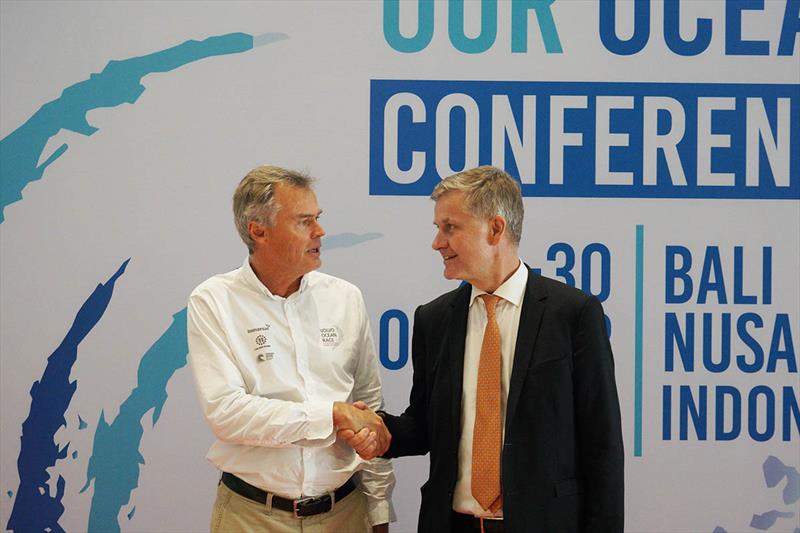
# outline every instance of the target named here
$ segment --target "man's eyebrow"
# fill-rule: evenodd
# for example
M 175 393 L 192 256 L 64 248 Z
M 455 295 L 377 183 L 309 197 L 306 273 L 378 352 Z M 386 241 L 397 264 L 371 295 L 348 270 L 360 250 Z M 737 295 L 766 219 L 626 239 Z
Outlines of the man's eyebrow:
M 297 219 L 314 218 L 319 217 L 323 212 L 324 211 L 320 210 L 316 213 L 305 213 L 297 214 L 296 217 Z

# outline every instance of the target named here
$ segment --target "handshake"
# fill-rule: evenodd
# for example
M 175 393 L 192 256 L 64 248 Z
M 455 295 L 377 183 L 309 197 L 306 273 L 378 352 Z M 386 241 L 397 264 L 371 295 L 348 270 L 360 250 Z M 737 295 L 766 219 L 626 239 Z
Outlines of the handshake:
M 337 430 L 337 437 L 344 440 L 365 460 L 370 460 L 385 453 L 388 449 L 391 441 L 391 435 L 385 425 L 382 418 L 374 412 L 363 402 L 357 401 L 351 405 L 343 402 L 333 402 L 333 423 Z

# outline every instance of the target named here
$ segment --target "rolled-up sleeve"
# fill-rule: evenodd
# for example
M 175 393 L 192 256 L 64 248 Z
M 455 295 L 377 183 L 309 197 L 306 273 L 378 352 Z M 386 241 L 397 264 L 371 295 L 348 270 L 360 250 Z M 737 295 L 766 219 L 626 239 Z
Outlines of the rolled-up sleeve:
M 397 521 L 391 500 L 391 496 L 395 483 L 395 478 L 391 461 L 387 459 L 377 458 L 365 463 L 361 471 L 361 485 L 367 499 L 368 518 L 371 525 L 377 525 Z

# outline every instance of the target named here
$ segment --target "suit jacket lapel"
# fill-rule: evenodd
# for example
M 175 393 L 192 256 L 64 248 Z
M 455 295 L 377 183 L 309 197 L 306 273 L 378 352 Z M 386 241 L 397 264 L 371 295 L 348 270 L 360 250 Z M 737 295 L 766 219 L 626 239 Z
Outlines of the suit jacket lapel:
M 444 340 L 444 351 L 447 355 L 440 363 L 448 365 L 451 388 L 450 392 L 451 410 L 451 420 L 454 425 L 454 435 L 456 443 L 460 437 L 461 427 L 461 407 L 465 343 L 471 286 L 465 283 L 455 295 L 451 303 L 449 323 L 446 327 L 447 334 Z
M 513 420 L 521 391 L 531 360 L 535 344 L 545 307 L 544 301 L 548 295 L 539 279 L 539 276 L 529 271 L 527 284 L 523 300 L 518 330 L 507 402 L 506 419 L 506 431 L 508 431 L 510 421 Z

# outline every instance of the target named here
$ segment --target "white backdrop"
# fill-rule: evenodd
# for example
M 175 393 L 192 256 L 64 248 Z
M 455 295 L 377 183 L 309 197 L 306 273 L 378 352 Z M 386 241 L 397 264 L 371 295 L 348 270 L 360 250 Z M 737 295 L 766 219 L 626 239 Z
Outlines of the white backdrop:
M 5 2 L 0 3 L 0 151 L 3 218 L 0 224 L 0 428 L 0 523 L 10 530 L 186 532 L 207 530 L 217 473 L 203 458 L 213 438 L 201 417 L 185 359 L 185 303 L 192 288 L 211 275 L 238 267 L 245 252 L 231 221 L 230 194 L 249 168 L 265 163 L 306 170 L 319 178 L 317 190 L 326 230 L 322 270 L 357 283 L 366 297 L 376 342 L 384 339 L 382 378 L 389 412 L 404 409 L 412 377 L 405 342 L 414 308 L 455 285 L 442 279 L 440 259 L 430 248 L 432 203 L 426 198 L 442 169 L 501 162 L 524 184 L 526 216 L 520 253 L 531 266 L 601 296 L 612 330 L 626 450 L 626 529 L 632 532 L 793 531 L 800 526 L 800 418 L 797 356 L 800 307 L 800 3 L 796 0 L 595 1 L 571 0 L 407 2 L 377 1 L 231 2 Z M 395 460 L 397 532 L 414 531 L 427 457 Z M 616 12 L 616 27 L 600 15 Z

